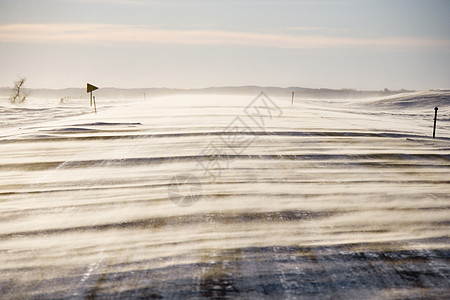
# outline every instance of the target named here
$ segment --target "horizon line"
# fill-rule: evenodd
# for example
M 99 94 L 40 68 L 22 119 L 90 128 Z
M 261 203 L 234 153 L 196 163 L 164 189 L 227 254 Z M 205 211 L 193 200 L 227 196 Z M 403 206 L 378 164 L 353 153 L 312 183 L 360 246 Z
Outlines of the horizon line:
M 223 86 L 212 86 L 192 88 L 170 87 L 126 87 L 110 86 L 98 87 L 100 91 L 100 89 L 110 89 L 133 90 L 153 89 L 156 90 L 183 90 L 190 91 L 212 89 L 219 89 L 228 88 L 232 89 L 243 88 L 266 88 L 289 89 L 321 90 L 343 91 L 354 92 L 382 92 L 386 91 L 391 92 L 413 92 L 424 91 L 445 90 L 449 90 L 450 88 L 441 88 L 419 89 L 420 90 L 412 89 L 407 89 L 403 88 L 397 89 L 389 89 L 385 88 L 377 89 L 360 89 L 344 87 L 340 88 L 321 87 L 313 88 L 315 87 L 293 86 L 276 86 L 268 85 L 270 86 L 260 85 L 225 85 Z M 70 89 L 87 89 L 83 86 L 75 87 L 70 87 L 59 88 L 37 87 L 25 87 L 24 90 L 54 90 L 54 91 Z M 0 89 L 12 89 L 12 87 L 2 86 Z

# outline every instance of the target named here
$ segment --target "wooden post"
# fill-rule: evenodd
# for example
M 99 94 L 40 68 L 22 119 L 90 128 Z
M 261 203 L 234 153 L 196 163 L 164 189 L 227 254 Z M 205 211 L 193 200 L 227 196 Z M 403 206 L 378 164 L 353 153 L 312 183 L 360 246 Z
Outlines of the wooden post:
M 91 108 L 93 103 L 94 103 L 95 112 L 96 114 L 95 96 L 93 101 L 92 91 L 93 93 L 93 91 L 98 89 L 99 88 L 95 86 L 88 83 L 87 84 L 87 93 L 91 94 L 90 95 L 90 104 Z
M 434 110 L 435 110 L 434 123 L 433 134 L 433 138 L 435 138 L 436 124 L 437 119 L 437 115 L 438 107 L 435 107 Z
M 95 115 L 97 113 L 96 109 L 95 96 L 93 98 L 93 102 L 95 111 Z
M 295 104 L 294 103 L 294 92 L 292 92 L 292 96 L 291 105 Z

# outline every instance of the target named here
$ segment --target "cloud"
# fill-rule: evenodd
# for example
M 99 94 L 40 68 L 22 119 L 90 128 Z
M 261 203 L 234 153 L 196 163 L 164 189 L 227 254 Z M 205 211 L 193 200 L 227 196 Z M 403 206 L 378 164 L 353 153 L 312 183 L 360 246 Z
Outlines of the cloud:
M 388 38 L 363 38 L 311 35 L 300 35 L 265 33 L 205 30 L 182 30 L 156 29 L 143 26 L 108 24 L 10 24 L 8 25 L 0 25 L 0 42 L 37 43 L 139 43 L 166 44 L 195 45 L 237 45 L 295 49 L 304 48 L 339 47 L 360 47 L 369 46 L 392 47 L 450 47 L 450 40 L 386 37 Z

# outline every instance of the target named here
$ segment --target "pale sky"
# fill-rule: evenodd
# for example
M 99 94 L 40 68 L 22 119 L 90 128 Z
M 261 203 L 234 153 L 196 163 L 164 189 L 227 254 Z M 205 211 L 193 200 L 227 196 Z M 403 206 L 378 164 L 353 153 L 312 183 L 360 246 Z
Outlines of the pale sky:
M 143 0 L 0 0 L 0 86 L 10 86 L 20 76 L 27 77 L 27 87 L 39 88 L 84 87 L 87 81 L 102 87 L 120 87 L 124 88 L 147 87 L 196 88 L 215 86 L 261 85 L 286 87 L 290 86 L 340 88 L 353 88 L 365 90 L 450 88 L 450 0 L 409 1 L 393 0 L 304 0 L 294 1 L 248 0 L 244 1 L 222 0 L 147 1 Z

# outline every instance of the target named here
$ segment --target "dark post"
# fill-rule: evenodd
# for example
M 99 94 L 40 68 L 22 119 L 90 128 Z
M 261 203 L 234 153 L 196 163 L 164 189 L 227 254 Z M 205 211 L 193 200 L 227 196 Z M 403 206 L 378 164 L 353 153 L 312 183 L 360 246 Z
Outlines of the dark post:
M 93 98 L 93 102 L 95 111 L 95 115 L 97 113 L 96 109 L 95 96 Z
M 293 105 L 294 101 L 294 92 L 292 92 L 292 96 L 291 105 Z
M 433 134 L 433 138 L 435 138 L 436 124 L 437 119 L 437 115 L 438 107 L 435 107 L 434 110 L 435 110 L 434 123 Z
M 98 89 L 99 88 L 88 83 L 87 84 L 87 93 L 90 93 L 90 106 L 92 107 L 93 102 L 93 98 L 92 93 L 93 91 Z M 95 96 L 94 98 L 94 107 L 95 105 Z M 96 106 L 95 108 L 95 113 L 96 111 Z

